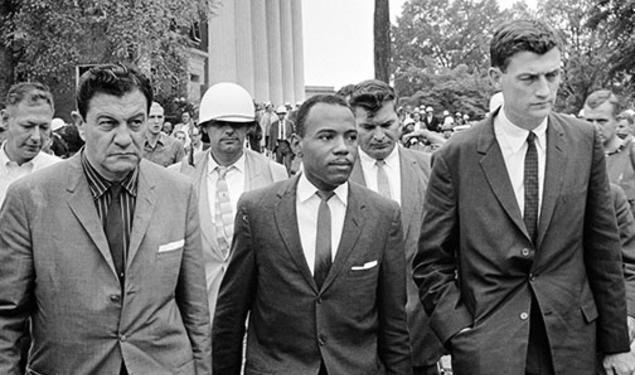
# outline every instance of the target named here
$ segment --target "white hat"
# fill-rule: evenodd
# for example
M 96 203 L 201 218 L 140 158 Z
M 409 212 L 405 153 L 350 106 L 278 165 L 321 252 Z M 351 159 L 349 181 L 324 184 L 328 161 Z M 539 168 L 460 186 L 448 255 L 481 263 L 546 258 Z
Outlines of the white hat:
M 207 90 L 201 100 L 199 108 L 199 124 L 207 122 L 212 120 L 241 123 L 253 122 L 255 119 L 255 108 L 253 100 L 250 94 L 242 87 L 234 83 L 228 82 L 222 82 L 214 85 Z
M 53 118 L 51 122 L 51 130 L 54 131 L 55 131 L 65 126 L 66 125 L 63 119 L 59 118 Z

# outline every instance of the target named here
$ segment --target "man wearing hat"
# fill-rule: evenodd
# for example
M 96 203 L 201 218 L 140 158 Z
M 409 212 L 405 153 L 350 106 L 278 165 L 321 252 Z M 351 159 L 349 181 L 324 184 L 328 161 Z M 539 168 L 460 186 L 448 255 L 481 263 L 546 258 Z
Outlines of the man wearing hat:
M 433 107 L 429 106 L 426 109 L 426 114 L 423 119 L 423 121 L 426 125 L 427 128 L 432 131 L 439 131 L 439 124 L 440 126 L 439 119 L 435 116 L 434 115 L 434 111 Z
M 292 122 L 288 121 L 286 117 L 288 112 L 287 107 L 281 104 L 275 111 L 279 119 L 271 124 L 269 132 L 269 142 L 267 146 L 271 153 L 275 155 L 275 160 L 279 163 L 284 164 L 286 158 L 290 156 L 292 153 L 290 146 L 289 139 L 293 133 L 293 126 Z
M 244 147 L 247 130 L 255 123 L 255 109 L 251 95 L 242 87 L 234 83 L 224 82 L 210 87 L 204 95 L 200 103 L 199 126 L 210 138 L 210 149 L 185 158 L 182 162 L 170 167 L 190 176 L 194 181 L 199 197 L 199 208 L 210 314 L 213 319 L 219 287 L 229 260 L 235 211 L 238 199 L 243 192 L 263 187 L 277 181 L 287 179 L 287 173 L 285 168 L 262 155 Z

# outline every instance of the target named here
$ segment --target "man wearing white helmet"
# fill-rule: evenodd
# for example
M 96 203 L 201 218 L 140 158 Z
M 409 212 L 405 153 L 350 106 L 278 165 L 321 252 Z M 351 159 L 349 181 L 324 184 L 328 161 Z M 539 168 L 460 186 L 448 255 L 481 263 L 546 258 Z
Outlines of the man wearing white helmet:
M 262 155 L 244 147 L 246 132 L 255 122 L 255 109 L 252 98 L 246 90 L 237 84 L 226 82 L 211 86 L 204 95 L 200 104 L 199 127 L 208 134 L 210 142 L 210 150 L 198 153 L 169 168 L 179 170 L 193 179 L 199 195 L 199 208 L 210 313 L 210 318 L 213 319 L 219 287 L 229 260 L 234 218 L 238 199 L 243 192 L 263 187 L 288 177 L 285 168 Z

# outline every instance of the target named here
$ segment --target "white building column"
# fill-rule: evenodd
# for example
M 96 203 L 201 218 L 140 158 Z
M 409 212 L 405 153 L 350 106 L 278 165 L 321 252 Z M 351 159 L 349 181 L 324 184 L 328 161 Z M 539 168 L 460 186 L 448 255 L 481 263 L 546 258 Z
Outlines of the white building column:
M 253 96 L 255 91 L 254 78 L 254 58 L 252 38 L 251 0 L 235 0 L 235 22 L 236 44 L 237 83 L 242 86 Z
M 296 0 L 280 0 L 281 49 L 282 67 L 282 85 L 284 102 L 288 102 L 294 104 L 295 100 L 294 87 L 294 55 L 292 17 L 292 2 Z
M 208 32 L 210 49 L 209 56 L 209 70 L 210 86 L 216 83 L 224 81 L 237 81 L 236 44 L 235 21 L 235 5 L 234 1 L 222 1 L 217 9 L 217 14 L 210 16 L 208 22 Z
M 269 74 L 269 85 L 270 99 L 276 106 L 284 103 L 283 95 L 282 70 L 281 32 L 280 25 L 280 0 L 266 0 L 267 43 L 268 50 Z
M 295 98 L 293 104 L 296 102 L 305 100 L 304 60 L 303 50 L 302 1 L 298 0 L 291 1 L 292 21 L 293 54 L 293 66 L 294 90 Z
M 254 71 L 254 81 L 255 89 L 253 94 L 255 100 L 261 102 L 270 100 L 269 91 L 269 70 L 268 53 L 267 30 L 266 7 L 264 0 L 252 1 L 251 8 L 252 32 Z

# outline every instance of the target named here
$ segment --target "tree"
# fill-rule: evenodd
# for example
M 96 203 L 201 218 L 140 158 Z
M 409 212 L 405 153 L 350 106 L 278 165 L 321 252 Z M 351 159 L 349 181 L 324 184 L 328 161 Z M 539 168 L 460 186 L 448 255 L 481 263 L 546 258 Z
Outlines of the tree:
M 48 84 L 54 91 L 56 98 L 73 95 L 76 65 L 95 64 L 119 61 L 133 63 L 149 74 L 155 83 L 160 83 L 163 90 L 167 89 L 182 93 L 184 88 L 178 86 L 183 82 L 187 82 L 187 48 L 192 45 L 186 34 L 193 22 L 197 22 L 211 11 L 215 0 L 134 0 L 112 1 L 88 0 L 11 0 L 9 6 L 4 8 L 2 23 L 2 45 L 11 53 L 10 81 L 38 80 Z
M 389 0 L 375 0 L 374 21 L 374 56 L 375 78 L 385 82 L 389 82 L 390 76 L 391 41 L 390 34 L 390 23 Z

